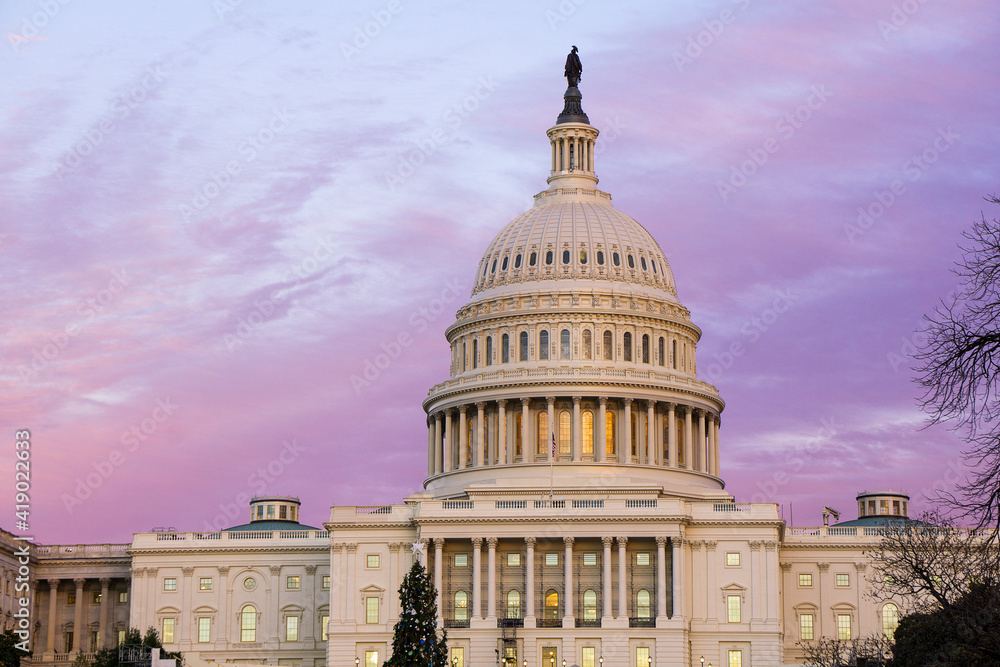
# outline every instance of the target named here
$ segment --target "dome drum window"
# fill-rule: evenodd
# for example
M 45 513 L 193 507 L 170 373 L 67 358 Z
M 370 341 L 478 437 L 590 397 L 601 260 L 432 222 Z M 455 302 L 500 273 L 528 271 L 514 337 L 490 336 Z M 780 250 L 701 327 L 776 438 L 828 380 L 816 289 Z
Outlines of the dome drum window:
M 545 262 L 547 266 L 553 264 L 554 258 L 554 256 L 553 251 L 550 250 L 546 252 Z
M 628 265 L 630 269 L 634 269 L 635 268 L 635 264 L 633 255 L 629 254 L 628 256 L 627 254 Z
M 514 268 L 518 270 L 521 266 L 522 260 L 522 256 L 520 253 L 516 255 L 514 262 Z M 654 272 L 655 270 L 655 262 L 654 264 Z
M 570 262 L 571 255 L 569 250 L 564 250 L 562 254 L 562 263 L 565 264 L 569 264 Z
M 612 256 L 613 265 L 617 267 L 621 265 L 619 253 L 615 252 L 614 252 Z
M 597 264 L 603 266 L 604 264 L 604 255 L 603 251 L 599 250 L 597 252 Z
M 529 256 L 529 266 L 535 266 L 537 261 L 537 253 L 533 252 L 531 252 Z
M 509 257 L 505 256 L 503 259 L 501 267 L 502 272 L 507 270 Z
M 585 249 L 581 249 L 580 252 L 580 264 L 583 265 L 587 264 L 587 252 Z
M 642 270 L 645 271 L 647 270 L 647 265 L 646 260 L 644 257 L 640 257 L 640 262 Z M 506 265 L 506 259 L 504 265 L 505 267 Z

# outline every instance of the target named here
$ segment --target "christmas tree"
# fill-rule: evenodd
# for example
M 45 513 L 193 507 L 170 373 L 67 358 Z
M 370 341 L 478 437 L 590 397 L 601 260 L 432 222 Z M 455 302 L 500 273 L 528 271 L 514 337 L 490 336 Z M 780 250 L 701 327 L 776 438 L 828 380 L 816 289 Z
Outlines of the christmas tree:
M 436 592 L 424 568 L 419 562 L 415 562 L 399 588 L 400 604 L 400 617 L 395 626 L 391 658 L 384 663 L 384 667 L 447 667 L 447 636 L 444 630 L 439 640 L 437 633 L 437 623 Z

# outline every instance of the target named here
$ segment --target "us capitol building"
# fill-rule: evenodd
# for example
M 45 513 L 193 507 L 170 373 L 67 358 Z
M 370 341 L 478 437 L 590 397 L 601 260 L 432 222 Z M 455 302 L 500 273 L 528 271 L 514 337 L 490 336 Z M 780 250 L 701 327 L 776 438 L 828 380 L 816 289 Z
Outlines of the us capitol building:
M 664 667 L 678 665 L 771 666 L 801 663 L 800 643 L 825 637 L 857 638 L 895 630 L 899 601 L 871 599 L 864 549 L 879 540 L 879 524 L 907 514 L 906 495 L 888 492 L 859 494 L 859 520 L 810 528 L 787 527 L 772 503 L 740 503 L 724 490 L 720 441 L 724 403 L 715 387 L 696 378 L 696 350 L 701 332 L 680 300 L 668 261 L 654 238 L 598 188 L 594 150 L 599 133 L 582 110 L 578 75 L 569 65 L 563 112 L 547 133 L 550 144 L 548 187 L 534 196 L 534 206 L 501 229 L 477 265 L 472 295 L 445 333 L 451 349 L 450 375 L 427 395 L 427 475 L 423 490 L 392 506 L 335 506 L 322 528 L 300 524 L 297 498 L 254 498 L 248 523 L 217 532 L 137 532 L 130 544 L 32 546 L 31 662 L 57 666 L 116 642 L 127 627 L 158 629 L 168 650 L 181 650 L 189 667 L 228 662 L 306 667 L 380 667 L 387 657 L 399 611 L 397 588 L 416 556 L 427 565 L 438 593 L 439 627 L 446 628 L 452 667 Z M 19 627 L 11 584 L 18 567 L 11 535 L 1 534 L 3 627 Z

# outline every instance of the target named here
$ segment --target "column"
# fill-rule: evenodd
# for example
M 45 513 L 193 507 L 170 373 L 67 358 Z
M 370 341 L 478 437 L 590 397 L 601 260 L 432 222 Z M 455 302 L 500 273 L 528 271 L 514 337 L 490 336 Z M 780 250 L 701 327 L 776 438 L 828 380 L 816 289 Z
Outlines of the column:
M 704 472 L 708 471 L 707 462 L 707 447 L 705 421 L 705 412 L 699 409 L 698 414 L 698 426 L 697 457 L 698 461 L 697 470 Z
M 607 397 L 601 396 L 599 400 L 598 434 L 595 434 L 595 446 L 597 450 L 595 453 L 595 460 L 599 462 L 605 462 L 607 445 L 606 439 L 607 427 L 606 421 L 607 415 Z
M 622 536 L 617 537 L 618 549 L 618 618 L 628 618 L 628 611 L 626 589 L 626 560 L 627 556 L 626 551 L 627 537 Z
M 672 557 L 672 595 L 673 607 L 671 617 L 684 617 L 684 607 L 681 587 L 682 575 L 683 538 L 678 537 L 671 537 Z
M 765 553 L 765 565 L 767 598 L 766 600 L 765 621 L 778 621 L 778 592 L 780 591 L 778 579 L 777 550 L 777 541 L 764 541 Z M 857 588 L 860 604 L 863 587 L 859 577 Z M 855 567 L 864 567 L 865 563 L 855 563 Z M 858 610 L 863 608 L 859 603 Z
M 712 426 L 714 419 L 713 413 L 707 413 L 706 418 L 706 463 L 707 461 L 706 470 L 707 474 L 714 474 L 715 467 L 714 456 L 713 434 L 714 434 Z
M 428 415 L 426 422 L 428 429 L 428 440 L 427 463 L 427 475 L 429 477 L 435 474 L 434 465 L 435 460 L 434 435 L 434 426 L 431 417 Z
M 86 581 L 84 578 L 76 578 L 74 581 L 76 588 L 76 600 L 74 618 L 74 630 L 72 646 L 72 652 L 75 653 L 81 649 L 81 638 L 83 634 L 84 626 L 84 609 L 85 603 L 83 594 Z
M 564 542 L 564 605 L 563 628 L 575 628 L 573 593 L 572 565 L 574 537 L 567 536 L 563 538 Z
M 601 538 L 603 546 L 603 559 L 602 563 L 603 567 L 602 595 L 603 601 L 603 614 L 602 618 L 606 620 L 612 618 L 611 567 L 611 550 L 613 538 L 609 536 Z
M 582 453 L 582 440 L 581 399 L 580 395 L 572 397 L 573 403 L 573 422 L 571 438 L 572 461 L 580 461 Z
M 631 410 L 632 398 L 624 398 L 624 418 L 621 427 L 624 434 L 624 444 L 618 458 L 619 463 L 628 463 L 631 459 L 631 436 L 632 432 L 631 427 Z
M 684 455 L 685 467 L 690 470 L 694 470 L 693 448 L 692 419 L 692 410 L 690 406 L 683 406 L 685 418 L 684 439 Z
M 345 609 L 344 620 L 348 623 L 353 623 L 355 620 L 355 611 L 357 603 L 353 595 L 357 589 L 356 584 L 356 556 L 358 545 L 357 543 L 346 543 L 345 545 L 347 554 L 345 595 L 343 597 L 345 604 Z
M 333 556 L 333 563 L 331 567 L 331 585 L 337 592 L 337 600 L 331 599 L 330 618 L 339 624 L 343 622 L 346 616 L 346 570 L 346 566 L 343 543 L 333 543 L 331 547 Z M 220 574 L 220 585 L 226 584 L 226 580 Z
M 656 465 L 656 440 L 655 436 L 656 432 L 655 408 L 656 402 L 651 400 L 647 402 L 647 446 L 646 465 Z
M 656 449 L 656 464 L 662 466 L 666 466 L 667 460 L 666 446 L 664 426 L 665 422 L 665 417 L 662 410 L 656 410 L 656 427 L 655 431 Z
M 193 635 L 192 628 L 193 618 L 193 614 L 189 613 L 182 613 L 177 623 L 175 641 L 183 646 L 190 648 L 192 642 L 197 640 L 196 636 L 192 639 Z M 192 592 L 193 588 L 192 583 L 194 567 L 185 567 L 181 569 L 183 575 L 181 592 L 182 598 L 182 605 L 181 609 L 187 612 L 193 610 L 195 605 L 192 605 Z
M 401 543 L 392 542 L 388 544 L 389 553 L 389 590 L 396 590 L 401 582 L 399 562 L 399 551 L 406 546 Z M 388 623 L 393 626 L 399 617 L 399 600 L 398 595 L 388 595 Z M 306 571 L 311 574 L 313 581 L 310 590 L 315 592 L 315 576 L 316 566 L 307 566 Z
M 823 612 L 829 605 L 829 591 L 827 578 L 830 564 L 827 562 L 821 562 L 816 564 L 819 570 L 818 582 L 817 582 L 819 593 L 819 616 L 826 616 Z M 752 556 L 757 556 L 757 549 L 755 545 L 759 547 L 760 543 L 751 543 Z M 755 604 L 754 609 L 754 619 L 758 620 L 757 607 Z M 754 576 L 752 580 L 756 585 L 759 575 L 759 564 L 758 566 L 758 576 Z M 836 617 L 832 618 L 834 632 L 836 632 Z M 856 629 L 852 627 L 852 638 Z M 860 585 L 860 581 L 855 583 Z
M 666 619 L 666 574 L 665 551 L 667 537 L 663 536 L 656 536 L 657 552 L 657 619 Z
M 760 602 L 763 595 L 762 584 L 762 569 L 760 560 L 760 550 L 763 544 L 758 541 L 750 541 L 751 559 L 751 581 L 749 594 L 750 598 L 752 612 L 751 617 L 751 622 L 757 622 L 762 620 L 761 606 Z M 820 606 L 820 610 L 824 609 L 821 596 Z M 822 584 L 819 591 L 822 597 Z M 822 570 L 822 564 L 820 564 Z
M 675 415 L 676 403 L 667 403 L 668 433 L 667 432 L 668 441 L 668 466 L 671 468 L 676 468 L 678 463 L 677 458 L 678 449 L 677 444 L 676 413 Z
M 438 627 L 443 627 L 443 609 L 442 582 L 443 560 L 443 552 L 444 538 L 438 537 L 433 538 L 434 550 L 434 584 L 436 591 L 436 599 L 438 623 Z
M 439 474 L 443 471 L 442 462 L 442 417 L 440 412 L 434 414 L 435 423 L 434 428 L 434 466 L 435 474 Z
M 705 618 L 706 606 L 705 594 L 707 586 L 706 576 L 703 571 L 705 564 L 701 552 L 704 544 L 702 540 L 689 540 L 691 559 L 692 603 L 691 618 L 700 620 Z
M 530 399 L 522 397 L 520 400 L 522 405 L 522 410 L 521 414 L 522 418 L 521 427 L 522 462 L 534 462 L 534 448 L 531 446 L 529 438 L 529 415 Z
M 55 639 L 57 623 L 57 598 L 60 579 L 48 579 L 49 589 L 49 610 L 47 631 L 46 644 L 46 652 L 50 653 L 55 652 Z
M 545 437 L 547 438 L 545 445 L 546 457 L 546 461 L 553 459 L 552 448 L 553 435 L 555 431 L 554 416 L 554 405 L 555 397 L 546 397 L 548 426 L 549 432 Z
M 476 452 L 476 456 L 474 464 L 481 467 L 486 465 L 485 444 L 485 402 L 476 402 L 477 412 Z
M 719 618 L 718 607 L 721 598 L 717 594 L 719 590 L 716 579 L 717 571 L 716 549 L 717 545 L 717 541 L 706 541 L 706 559 L 705 557 L 707 580 L 707 605 L 706 618 L 712 622 L 717 622 Z
M 468 450 L 467 405 L 461 405 L 459 408 L 459 454 L 458 469 L 465 469 L 468 457 Z
M 488 553 L 487 610 L 487 620 L 496 620 L 496 547 L 499 539 L 495 537 L 487 537 Z
M 99 619 L 98 649 L 104 648 L 110 646 L 108 634 L 108 613 L 110 608 L 113 603 L 109 600 L 111 579 L 106 577 L 100 579 L 101 591 Z
M 533 627 L 535 614 L 535 588 L 534 575 L 535 571 L 534 562 L 534 550 L 536 541 L 536 537 L 525 537 L 526 549 L 526 577 L 525 581 L 526 607 L 524 611 L 525 627 Z M 532 618 L 532 623 L 529 625 L 527 618 Z
M 714 454 L 715 467 L 714 474 L 717 476 L 721 476 L 721 467 L 719 441 L 719 436 L 720 418 L 717 414 L 712 421 Z
M 454 412 L 454 408 L 447 408 L 445 412 L 443 451 L 443 472 L 448 472 L 452 470 L 453 458 L 453 447 L 452 416 Z
M 482 616 L 482 605 L 481 594 L 482 590 L 481 579 L 481 549 L 483 540 L 480 536 L 472 538 L 473 550 L 473 564 L 472 605 L 473 609 L 472 616 L 472 620 L 481 620 Z
M 507 399 L 501 399 L 497 401 L 498 406 L 497 439 L 497 455 L 498 465 L 505 465 L 507 462 L 507 453 L 508 443 L 506 423 L 506 409 Z

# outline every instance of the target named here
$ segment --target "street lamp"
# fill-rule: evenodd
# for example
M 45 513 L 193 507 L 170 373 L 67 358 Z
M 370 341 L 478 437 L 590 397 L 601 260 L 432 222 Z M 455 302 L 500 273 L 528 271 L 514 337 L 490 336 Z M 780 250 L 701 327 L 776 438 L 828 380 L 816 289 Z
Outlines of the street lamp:
M 705 663 L 705 659 L 703 655 L 702 657 L 701 655 L 700 662 L 701 667 L 704 667 Z
M 360 658 L 356 656 L 355 661 L 355 667 L 358 667 L 360 662 Z
M 653 661 L 651 654 L 649 657 L 648 655 L 648 663 L 649 667 L 652 667 Z
M 601 655 L 599 659 L 600 667 L 603 667 L 603 661 L 604 663 L 603 655 Z

